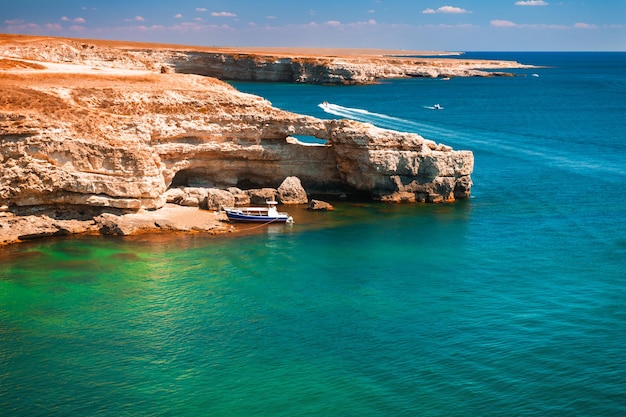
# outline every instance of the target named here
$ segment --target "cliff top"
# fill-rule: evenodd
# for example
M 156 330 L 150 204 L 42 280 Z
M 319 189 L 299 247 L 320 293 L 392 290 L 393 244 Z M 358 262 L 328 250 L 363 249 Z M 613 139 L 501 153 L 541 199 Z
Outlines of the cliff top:
M 362 48 L 322 48 L 300 47 L 252 47 L 240 46 L 234 47 L 202 46 L 170 44 L 94 39 L 68 38 L 11 34 L 0 34 L 0 44 L 5 43 L 38 44 L 51 41 L 70 41 L 89 44 L 104 48 L 169 50 L 222 53 L 236 53 L 283 56 L 288 57 L 373 57 L 396 56 L 407 56 L 411 55 L 428 56 L 457 55 L 457 52 L 402 50 L 370 49 Z

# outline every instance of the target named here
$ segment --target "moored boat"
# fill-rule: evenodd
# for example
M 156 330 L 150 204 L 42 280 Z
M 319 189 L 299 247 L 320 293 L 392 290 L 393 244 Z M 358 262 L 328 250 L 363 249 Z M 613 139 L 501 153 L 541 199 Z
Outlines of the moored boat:
M 224 208 L 227 216 L 230 221 L 239 222 L 279 223 L 293 223 L 293 218 L 288 213 L 278 212 L 276 207 L 277 203 L 276 201 L 267 201 L 267 207 L 248 207 L 228 208 Z

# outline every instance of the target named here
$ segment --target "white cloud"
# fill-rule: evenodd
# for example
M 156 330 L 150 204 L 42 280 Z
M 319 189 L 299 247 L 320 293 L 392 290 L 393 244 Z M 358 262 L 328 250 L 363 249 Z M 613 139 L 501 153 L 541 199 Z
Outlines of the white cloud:
M 493 20 L 489 23 L 493 26 L 498 27 L 515 27 L 519 26 L 515 23 L 507 20 Z
M 179 19 L 184 17 L 183 16 L 181 13 L 180 13 L 177 14 L 173 17 Z
M 443 6 L 436 10 L 440 13 L 468 13 L 470 12 L 465 9 L 461 8 L 452 6 Z
M 66 16 L 62 16 L 60 20 L 66 22 L 73 21 L 71 22 L 78 23 L 85 23 L 86 21 L 84 18 L 80 17 L 72 19 L 71 19 Z
M 269 20 L 277 19 L 277 17 L 275 16 L 270 15 L 265 17 L 267 18 L 265 19 L 271 19 Z
M 347 26 L 353 27 L 368 26 L 373 26 L 377 25 L 377 24 L 376 20 L 372 19 L 370 19 L 366 21 L 362 21 L 351 23 Z
M 495 27 L 523 28 L 538 29 L 555 29 L 562 30 L 570 27 L 562 25 L 546 24 L 519 24 L 511 21 L 505 20 L 491 20 L 490 24 Z
M 593 24 L 583 23 L 585 22 L 579 22 L 575 23 L 574 27 L 578 29 L 593 29 L 597 28 L 597 26 Z
M 49 23 L 45 25 L 46 29 L 50 30 L 51 31 L 59 31 L 63 29 L 63 28 L 60 24 L 56 23 Z
M 521 6 L 546 6 L 550 3 L 548 3 L 542 0 L 527 0 L 523 1 L 517 1 L 514 5 Z
M 146 20 L 141 16 L 135 16 L 135 18 L 131 19 L 124 19 L 124 21 L 129 22 L 134 22 L 132 21 L 138 22 L 142 22 Z
M 336 27 L 341 26 L 341 22 L 340 21 L 332 20 L 331 21 L 327 21 L 325 24 L 328 26 L 334 26 Z
M 133 31 L 144 32 L 148 32 L 163 31 L 167 29 L 165 26 L 159 25 L 145 26 L 141 25 L 143 26 L 136 26 L 132 28 Z
M 205 12 L 208 10 L 205 8 L 196 8 L 195 10 L 198 12 Z
M 451 6 L 442 6 L 437 9 L 427 8 L 420 13 L 425 14 L 445 13 L 448 14 L 458 14 L 471 13 L 471 12 L 465 9 L 457 7 Z
M 4 22 L 10 26 L 5 27 L 11 31 L 24 31 L 28 32 L 35 31 L 39 31 L 41 28 L 41 26 L 35 23 L 26 23 L 20 19 L 16 19 L 12 20 L 8 20 Z
M 211 16 L 218 17 L 236 17 L 237 15 L 233 13 L 229 12 L 221 11 L 223 12 L 211 12 Z
M 463 29 L 472 28 L 476 27 L 474 25 L 465 23 L 465 24 L 452 25 L 448 24 L 436 24 L 438 25 L 430 24 L 420 26 L 421 28 L 436 29 Z M 410 29 L 410 26 L 406 27 Z M 394 26 L 396 25 L 391 25 Z

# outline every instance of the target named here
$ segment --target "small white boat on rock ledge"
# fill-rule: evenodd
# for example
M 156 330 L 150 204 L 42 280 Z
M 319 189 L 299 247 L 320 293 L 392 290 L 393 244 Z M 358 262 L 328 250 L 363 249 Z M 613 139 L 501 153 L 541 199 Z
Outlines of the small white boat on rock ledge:
M 293 218 L 287 213 L 278 212 L 276 207 L 277 203 L 276 201 L 267 201 L 267 207 L 252 207 L 230 208 L 226 208 L 224 209 L 229 220 L 236 222 L 246 222 L 269 223 L 293 223 Z

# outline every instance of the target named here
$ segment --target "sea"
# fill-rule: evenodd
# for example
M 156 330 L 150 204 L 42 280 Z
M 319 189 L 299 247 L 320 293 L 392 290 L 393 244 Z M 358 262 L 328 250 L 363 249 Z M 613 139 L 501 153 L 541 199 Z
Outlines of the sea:
M 537 67 L 514 70 L 516 77 L 384 80 L 374 85 L 349 87 L 233 82 L 242 91 L 263 96 L 280 108 L 325 119 L 346 118 L 423 136 L 459 150 L 472 150 L 475 158 L 471 199 L 438 205 L 416 204 L 396 205 L 365 201 L 336 201 L 333 212 L 308 212 L 302 207 L 285 208 L 295 219 L 294 225 L 238 226 L 238 232 L 223 236 L 188 234 L 48 239 L 0 248 L 0 416 L 625 416 L 626 409 L 626 53 L 576 52 L 468 52 L 457 59 L 509 59 Z

